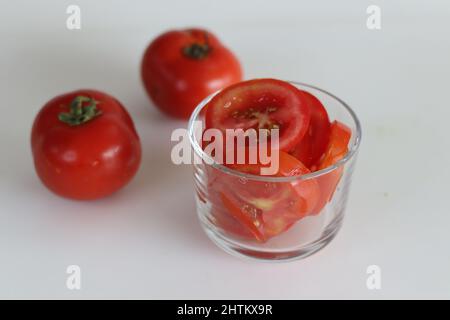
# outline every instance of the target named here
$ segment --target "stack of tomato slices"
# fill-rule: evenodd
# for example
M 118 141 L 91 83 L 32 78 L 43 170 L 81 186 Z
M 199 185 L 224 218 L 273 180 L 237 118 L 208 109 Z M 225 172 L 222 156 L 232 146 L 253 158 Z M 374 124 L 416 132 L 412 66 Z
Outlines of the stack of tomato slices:
M 205 119 L 206 129 L 213 128 L 223 131 L 227 129 L 279 129 L 279 141 L 277 150 L 279 158 L 278 170 L 271 176 L 278 177 L 286 177 L 302 175 L 329 167 L 344 157 L 348 151 L 348 146 L 351 136 L 351 130 L 345 125 L 337 121 L 330 122 L 326 109 L 315 96 L 299 89 L 287 82 L 273 79 L 256 79 L 239 83 L 228 87 L 212 98 L 206 107 Z M 223 172 L 219 169 L 208 167 L 208 196 L 211 203 L 214 222 L 218 227 L 237 236 L 264 242 L 288 230 L 294 223 L 307 216 L 318 214 L 330 200 L 342 175 L 342 167 L 312 179 L 295 179 L 288 181 L 271 181 L 241 177 Z M 231 169 L 251 175 L 260 175 L 263 162 L 250 163 L 247 153 L 244 164 L 225 164 Z M 252 149 L 245 145 L 246 152 Z M 267 143 L 271 143 L 270 134 Z

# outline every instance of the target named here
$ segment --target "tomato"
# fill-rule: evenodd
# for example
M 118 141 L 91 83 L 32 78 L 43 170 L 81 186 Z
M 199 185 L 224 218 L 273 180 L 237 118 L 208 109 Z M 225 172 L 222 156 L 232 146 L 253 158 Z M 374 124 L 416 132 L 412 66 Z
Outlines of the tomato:
M 321 159 L 317 165 L 318 170 L 324 169 L 334 164 L 343 158 L 348 153 L 348 146 L 351 136 L 351 129 L 342 123 L 335 121 L 331 124 L 329 142 L 326 150 Z M 331 199 L 342 176 L 343 168 L 342 166 L 328 173 L 327 173 L 316 178 L 320 188 L 320 198 L 313 212 L 314 214 L 318 214 Z
M 228 211 L 229 215 L 234 218 L 246 228 L 246 230 L 250 231 L 258 241 L 265 241 L 264 231 L 261 229 L 263 228 L 262 211 L 259 209 L 242 201 L 240 201 L 236 198 L 232 198 L 225 193 L 221 193 L 221 198 L 224 206 Z
M 300 142 L 307 130 L 310 119 L 310 109 L 302 92 L 292 85 L 283 81 L 272 79 L 256 79 L 238 83 L 228 87 L 220 92 L 211 99 L 206 107 L 205 123 L 206 128 L 215 128 L 224 131 L 227 129 L 279 129 L 279 149 L 285 151 L 289 151 Z
M 208 204 L 210 207 L 210 218 L 215 226 L 223 231 L 234 235 L 235 236 L 247 239 L 253 239 L 254 237 L 250 231 L 242 226 L 240 222 L 227 212 L 229 211 L 223 206 L 222 195 L 225 187 L 222 183 L 223 172 L 211 166 L 206 166 L 205 170 L 207 186 L 206 191 L 207 195 L 203 195 L 204 192 L 200 191 L 203 188 L 197 188 L 197 195 L 199 200 L 207 204 L 206 197 L 208 200 Z
M 95 199 L 109 195 L 126 185 L 137 172 L 141 158 L 141 148 L 140 141 L 132 120 L 123 106 L 114 98 L 102 92 L 91 90 L 80 90 L 58 96 L 48 102 L 40 111 L 34 121 L 31 137 L 32 152 L 34 159 L 35 168 L 40 179 L 52 192 L 65 197 L 75 199 Z
M 329 142 L 327 148 L 320 161 L 318 165 L 318 170 L 323 169 L 332 165 L 344 157 L 348 151 L 348 144 L 350 140 L 351 136 L 351 129 L 344 124 L 337 121 L 334 121 L 331 125 Z
M 319 160 L 327 147 L 330 134 L 330 123 L 327 112 L 322 103 L 313 95 L 303 90 L 303 92 L 311 112 L 311 120 L 306 134 L 291 153 L 293 155 L 309 168 Z
M 214 224 L 228 234 L 232 234 L 233 236 L 243 238 L 247 240 L 252 240 L 256 237 L 235 218 L 229 214 L 228 210 L 224 206 L 222 200 L 220 200 L 220 205 L 212 206 L 211 213 L 214 218 Z M 223 194 L 219 194 L 220 197 L 227 195 Z
M 230 215 L 240 222 L 242 226 L 252 233 L 256 240 L 263 242 L 285 231 L 294 223 L 308 214 L 314 209 L 319 198 L 319 188 L 315 180 L 297 180 L 293 182 L 271 182 L 240 178 L 228 175 L 222 175 L 212 184 L 213 188 L 220 190 L 222 202 Z M 275 176 L 284 177 L 305 174 L 310 172 L 302 163 L 288 153 L 279 151 L 279 168 Z M 249 174 L 259 174 L 261 165 L 257 164 L 238 164 L 230 166 L 234 169 Z
M 249 177 L 244 185 L 241 177 L 237 184 L 229 180 L 227 182 L 234 190 L 248 200 L 252 204 L 260 208 L 269 210 L 274 209 L 277 202 L 272 200 L 287 200 L 293 206 L 295 202 L 295 213 L 297 217 L 303 217 L 313 209 L 316 204 L 318 197 L 318 190 L 317 183 L 312 180 L 304 180 L 298 179 L 292 182 L 270 182 L 253 180 Z M 278 151 L 279 159 L 278 171 L 273 176 L 284 177 L 304 175 L 310 173 L 310 170 L 294 157 L 283 151 Z M 229 166 L 235 170 L 254 175 L 259 175 L 261 167 L 266 167 L 269 165 L 251 164 L 237 164 Z M 230 179 L 237 181 L 234 177 Z
M 198 103 L 210 94 L 242 79 L 242 72 L 240 64 L 235 55 L 220 42 L 215 35 L 205 30 L 199 29 L 187 29 L 185 30 L 175 30 L 164 33 L 157 37 L 146 49 L 141 66 L 141 74 L 145 88 L 150 97 L 158 108 L 169 115 L 178 118 L 187 119 Z

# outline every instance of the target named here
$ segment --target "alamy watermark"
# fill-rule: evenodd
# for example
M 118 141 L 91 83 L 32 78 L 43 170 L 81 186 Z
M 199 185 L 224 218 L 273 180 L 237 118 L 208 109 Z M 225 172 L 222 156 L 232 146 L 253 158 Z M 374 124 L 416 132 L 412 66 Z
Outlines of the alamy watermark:
M 379 6 L 375 5 L 371 5 L 367 7 L 366 12 L 368 15 L 366 23 L 367 28 L 370 30 L 380 30 L 381 28 L 381 9 Z
M 69 15 L 66 20 L 66 25 L 67 29 L 72 30 L 77 30 L 81 29 L 81 10 L 79 6 L 77 5 L 69 5 L 66 10 L 66 13 Z
M 380 290 L 381 288 L 381 268 L 377 265 L 369 265 L 366 270 L 366 273 L 369 275 L 366 281 L 366 283 L 367 289 L 372 290 Z
M 72 290 L 81 290 L 81 268 L 77 265 L 69 265 L 66 270 L 66 273 L 69 275 L 66 280 L 66 285 L 67 289 Z
M 256 164 L 260 165 L 260 175 L 273 175 L 277 173 L 279 168 L 279 153 L 275 151 L 279 149 L 279 129 L 227 129 L 223 131 L 218 129 L 212 128 L 204 130 L 202 121 L 196 121 L 193 126 L 193 143 L 198 146 L 196 152 L 191 146 L 191 141 L 188 130 L 183 128 L 179 128 L 173 131 L 171 137 L 171 142 L 177 142 L 173 147 L 171 153 L 171 159 L 174 164 L 198 164 L 205 163 L 210 165 L 214 163 L 225 164 Z

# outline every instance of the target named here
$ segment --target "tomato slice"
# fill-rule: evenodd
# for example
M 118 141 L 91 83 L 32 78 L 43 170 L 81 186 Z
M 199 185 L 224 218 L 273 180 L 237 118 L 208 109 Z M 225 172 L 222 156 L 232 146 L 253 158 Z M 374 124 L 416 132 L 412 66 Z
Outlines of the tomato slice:
M 326 150 L 321 159 L 313 169 L 321 170 L 334 164 L 343 158 L 348 153 L 348 146 L 351 136 L 351 129 L 342 123 L 335 121 L 331 125 L 329 142 Z M 316 206 L 313 211 L 313 214 L 318 214 L 331 199 L 341 178 L 343 172 L 343 168 L 342 166 L 330 172 L 316 178 L 320 188 L 320 198 Z
M 255 236 L 235 218 L 229 214 L 229 208 L 224 208 L 223 202 L 221 199 L 220 205 L 212 207 L 212 215 L 214 218 L 214 224 L 218 227 L 223 230 L 227 233 L 234 235 L 236 237 L 245 238 L 243 239 L 251 240 L 255 239 Z M 220 193 L 218 197 L 221 197 Z
M 302 91 L 308 103 L 310 109 L 311 119 L 308 129 L 305 135 L 290 153 L 298 159 L 309 168 L 318 161 L 327 148 L 330 134 L 330 123 L 328 114 L 322 103 L 313 95 L 308 92 Z
M 223 204 L 228 211 L 229 214 L 243 225 L 247 230 L 251 232 L 257 240 L 262 242 L 266 240 L 264 234 L 263 227 L 262 214 L 261 210 L 251 205 L 241 201 L 222 192 L 221 197 Z
M 213 223 L 219 228 L 235 236 L 251 240 L 255 238 L 248 228 L 243 226 L 239 220 L 229 213 L 230 208 L 224 207 L 224 202 L 222 199 L 222 194 L 226 188 L 226 184 L 224 184 L 224 180 L 225 174 L 221 171 L 213 167 L 206 167 L 207 185 L 207 197 L 211 207 L 211 215 L 213 219 Z M 229 201 L 224 201 L 229 204 Z
M 335 120 L 331 125 L 329 142 L 326 151 L 321 158 L 318 167 L 318 171 L 332 165 L 344 157 L 348 151 L 348 144 L 350 140 L 351 136 L 351 129 L 344 124 Z
M 318 191 L 317 184 L 313 181 L 299 179 L 292 182 L 268 182 L 248 179 L 247 183 L 243 183 L 242 179 L 238 179 L 238 184 L 232 183 L 237 181 L 235 177 L 230 178 L 234 181 L 228 181 L 231 186 L 247 199 L 254 198 L 253 202 L 259 204 L 263 207 L 268 208 L 268 204 L 273 197 L 277 199 L 282 199 L 287 195 L 294 193 L 296 199 L 301 199 L 302 203 L 297 213 L 302 217 L 307 213 L 314 208 L 318 198 Z M 302 175 L 310 173 L 310 170 L 297 159 L 286 152 L 277 150 L 279 158 L 278 171 L 272 176 L 284 177 Z M 245 173 L 256 175 L 260 175 L 261 168 L 270 166 L 258 164 L 235 164 L 229 165 L 230 168 Z M 289 192 L 285 191 L 288 186 Z
M 297 180 L 293 182 L 271 182 L 240 178 L 228 175 L 221 175 L 213 185 L 213 188 L 220 188 L 222 202 L 230 215 L 240 222 L 242 226 L 252 233 L 256 240 L 263 242 L 283 232 L 300 219 L 311 213 L 319 199 L 319 186 L 315 180 Z M 311 172 L 300 161 L 283 151 L 279 151 L 279 169 L 274 176 L 289 176 L 305 174 Z M 233 169 L 250 174 L 259 174 L 262 164 L 236 164 L 231 166 Z
M 286 192 L 283 198 L 277 199 L 273 197 L 270 199 L 247 199 L 241 196 L 236 195 L 233 191 L 229 190 L 221 193 L 222 202 L 229 215 L 235 219 L 245 230 L 239 230 L 236 226 L 228 221 L 226 226 L 223 222 L 225 217 L 221 217 L 220 223 L 222 227 L 228 227 L 227 231 L 239 236 L 248 238 L 246 234 L 251 233 L 256 240 L 260 242 L 264 242 L 273 237 L 285 231 L 297 221 L 299 220 L 298 209 L 297 204 L 302 201 L 293 201 L 291 197 Z
M 302 92 L 294 86 L 284 81 L 272 79 L 256 79 L 238 83 L 228 87 L 220 92 L 210 100 L 206 108 L 205 120 L 206 128 L 215 128 L 224 131 L 227 129 L 279 129 L 279 149 L 285 151 L 289 151 L 302 139 L 306 132 L 310 121 L 310 109 Z

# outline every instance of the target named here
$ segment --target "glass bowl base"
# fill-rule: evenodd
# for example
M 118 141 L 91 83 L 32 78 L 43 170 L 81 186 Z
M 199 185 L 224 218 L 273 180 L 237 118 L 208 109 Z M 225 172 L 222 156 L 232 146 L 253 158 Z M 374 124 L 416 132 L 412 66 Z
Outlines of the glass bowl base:
M 267 262 L 285 262 L 299 260 L 307 257 L 317 252 L 329 244 L 340 230 L 341 223 L 334 224 L 328 228 L 320 238 L 313 242 L 302 247 L 289 250 L 260 250 L 238 244 L 230 240 L 215 232 L 202 223 L 202 227 L 209 238 L 220 248 L 231 255 L 248 260 Z

